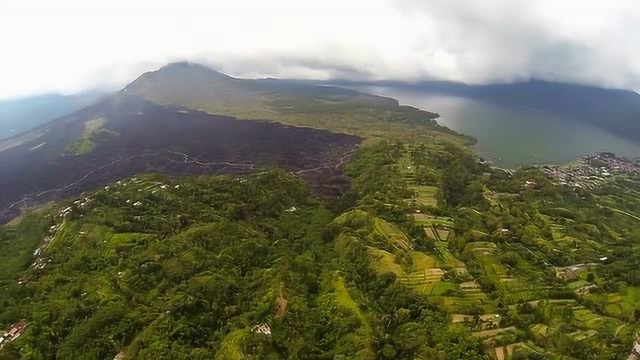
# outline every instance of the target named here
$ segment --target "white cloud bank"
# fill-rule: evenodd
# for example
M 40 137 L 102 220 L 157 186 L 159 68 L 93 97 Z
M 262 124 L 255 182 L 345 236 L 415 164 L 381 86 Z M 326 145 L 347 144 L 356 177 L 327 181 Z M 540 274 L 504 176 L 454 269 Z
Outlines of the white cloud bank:
M 71 92 L 94 86 L 124 84 L 146 70 L 152 70 L 170 61 L 187 60 L 202 62 L 234 75 L 248 77 L 262 76 L 324 78 L 390 79 L 408 81 L 443 79 L 475 83 L 504 82 L 532 78 L 577 82 L 633 89 L 640 89 L 640 2 L 633 0 L 331 0 L 316 1 L 296 0 L 209 0 L 0 0 L 0 99 L 48 91 Z

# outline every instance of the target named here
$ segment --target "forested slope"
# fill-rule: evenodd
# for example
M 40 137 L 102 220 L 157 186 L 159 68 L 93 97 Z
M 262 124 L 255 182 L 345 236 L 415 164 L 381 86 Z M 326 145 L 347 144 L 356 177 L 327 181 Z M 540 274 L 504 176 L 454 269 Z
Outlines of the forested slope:
M 312 190 L 304 178 L 305 170 L 271 168 L 263 164 L 241 174 L 172 177 L 156 174 L 125 176 L 112 184 L 57 203 L 48 211 L 30 214 L 0 228 L 1 325 L 14 334 L 4 336 L 0 358 L 13 359 L 475 359 L 626 359 L 639 328 L 640 312 L 640 215 L 638 163 L 624 162 L 632 171 L 603 174 L 605 161 L 614 161 L 610 154 L 591 164 L 596 175 L 583 175 L 570 169 L 528 168 L 509 171 L 490 166 L 464 147 L 469 140 L 435 126 L 407 121 L 386 121 L 372 119 L 378 129 L 357 149 L 327 166 L 333 171 L 343 171 L 351 183 L 346 193 L 326 199 Z M 550 176 L 555 170 L 573 182 L 586 178 L 584 188 Z
M 6 287 L 0 320 L 7 325 L 24 319 L 29 325 L 22 336 L 2 349 L 5 358 L 109 358 L 118 354 L 127 358 L 211 358 L 226 359 L 263 358 L 456 359 L 527 358 L 624 359 L 638 329 L 638 286 L 636 224 L 631 216 L 612 213 L 600 205 L 622 206 L 624 193 L 609 187 L 589 194 L 552 184 L 538 169 L 524 169 L 512 174 L 484 165 L 455 145 L 421 145 L 381 143 L 361 148 L 345 170 L 352 178 L 352 188 L 342 199 L 329 202 L 314 195 L 302 180 L 277 169 L 240 177 L 210 176 L 195 178 L 139 177 L 122 181 L 59 206 L 59 211 L 14 231 L 17 236 L 27 236 L 26 228 L 52 231 L 41 244 L 34 265 L 23 274 L 5 269 Z M 635 180 L 618 179 L 610 186 L 634 188 Z M 524 181 L 536 182 L 536 186 L 524 186 Z
M 3 322 L 28 318 L 30 325 L 20 344 L 32 357 L 85 358 L 106 358 L 122 351 L 130 358 L 333 358 L 342 356 L 364 358 L 425 358 L 437 356 L 456 360 L 462 352 L 482 354 L 483 346 L 462 327 L 436 331 L 447 327 L 447 318 L 388 275 L 375 273 L 369 253 L 370 246 L 394 247 L 394 240 L 373 230 L 376 216 L 349 212 L 339 218 L 298 179 L 279 171 L 270 171 L 242 178 L 224 177 L 203 177 L 195 179 L 174 179 L 152 176 L 126 181 L 88 195 L 70 208 L 66 217 L 55 216 L 52 239 L 43 246 L 47 267 L 27 271 L 28 284 L 13 287 L 11 301 L 17 304 L 3 310 Z M 259 333 L 258 326 L 266 323 L 271 334 Z M 373 175 L 380 164 L 373 163 L 369 172 Z M 5 354 L 16 349 L 7 346 Z

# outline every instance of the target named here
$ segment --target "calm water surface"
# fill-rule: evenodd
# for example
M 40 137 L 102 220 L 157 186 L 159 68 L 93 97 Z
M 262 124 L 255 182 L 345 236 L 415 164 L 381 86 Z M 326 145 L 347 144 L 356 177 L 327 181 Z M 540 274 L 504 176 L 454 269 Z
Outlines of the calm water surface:
M 417 91 L 378 86 L 358 88 L 359 90 L 398 99 L 400 103 L 439 113 L 438 123 L 459 132 L 473 136 L 479 140 L 473 149 L 490 159 L 498 166 L 513 167 L 530 164 L 557 164 L 569 162 L 580 156 L 598 151 L 610 151 L 620 156 L 633 157 L 640 157 L 640 145 L 593 126 L 569 118 L 556 116 L 529 108 L 507 108 L 469 99 Z

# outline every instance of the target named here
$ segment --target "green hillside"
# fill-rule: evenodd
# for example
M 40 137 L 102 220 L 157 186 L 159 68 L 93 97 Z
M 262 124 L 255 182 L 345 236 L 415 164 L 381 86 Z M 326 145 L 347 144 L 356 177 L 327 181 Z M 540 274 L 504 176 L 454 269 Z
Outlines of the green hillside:
M 372 359 L 386 353 L 385 357 L 441 355 L 453 359 L 456 350 L 437 349 L 435 345 L 445 340 L 458 342 L 455 347 L 482 352 L 482 347 L 467 330 L 460 328 L 445 334 L 434 335 L 436 329 L 448 326 L 446 316 L 430 308 L 424 300 L 412 296 L 412 291 L 387 276 L 377 275 L 365 243 L 366 237 L 356 218 L 346 223 L 329 210 L 326 203 L 314 196 L 303 182 L 280 171 L 269 171 L 244 178 L 224 177 L 203 177 L 192 179 L 174 179 L 157 176 L 141 177 L 89 194 L 64 217 L 55 215 L 50 221 L 55 227 L 43 249 L 47 267 L 27 270 L 28 282 L 6 299 L 16 304 L 2 312 L 2 322 L 27 317 L 30 325 L 17 344 L 35 358 L 55 354 L 60 358 L 107 358 L 123 351 L 127 358 L 296 358 L 300 357 L 331 358 L 343 356 Z M 279 317 L 276 303 L 281 296 L 288 304 Z M 267 323 L 271 335 L 260 334 L 255 327 Z M 382 317 L 398 317 L 392 324 L 380 323 Z M 394 338 L 380 344 L 382 333 L 392 334 Z M 376 233 L 384 237 L 394 234 Z
M 357 114 L 350 126 L 369 121 L 385 131 L 375 135 L 365 126 L 359 131 L 369 139 L 340 164 L 351 183 L 348 191 L 338 198 L 320 198 L 297 173 L 258 167 L 252 174 L 169 177 L 162 175 L 138 175 L 60 202 L 0 228 L 1 327 L 18 327 L 24 332 L 4 344 L 0 358 L 18 359 L 322 359 L 626 359 L 640 327 L 640 235 L 638 199 L 640 180 L 634 172 L 603 177 L 592 189 L 563 185 L 535 167 L 509 171 L 489 166 L 462 146 L 468 140 L 430 123 L 417 123 L 410 118 L 386 118 L 379 111 L 394 108 L 405 115 L 408 110 L 389 100 L 347 91 L 337 103 L 316 112 L 296 101 L 302 98 L 323 103 L 326 90 L 308 86 L 292 92 L 286 84 L 281 95 L 292 111 L 276 110 L 274 98 L 258 99 L 266 93 L 273 94 L 272 80 L 244 82 L 198 67 L 218 79 L 212 84 L 191 79 L 204 103 L 217 94 L 215 82 L 235 84 L 218 89 L 231 114 L 243 117 L 241 111 L 275 111 L 272 120 L 294 124 L 294 114 L 305 114 L 304 120 L 339 132 L 342 122 L 315 123 L 323 118 L 340 118 L 359 101 L 380 102 L 363 121 Z M 123 93 L 139 92 L 149 98 L 178 89 L 162 87 L 166 79 L 145 75 Z M 186 107 L 193 100 L 190 96 L 179 101 Z M 254 106 L 243 110 L 243 100 Z

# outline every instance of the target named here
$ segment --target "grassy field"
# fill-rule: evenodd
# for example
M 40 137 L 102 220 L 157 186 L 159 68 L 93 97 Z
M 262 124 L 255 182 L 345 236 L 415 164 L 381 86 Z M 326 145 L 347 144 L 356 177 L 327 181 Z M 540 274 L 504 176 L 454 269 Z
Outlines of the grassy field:
M 452 227 L 454 223 L 451 218 L 431 215 L 427 214 L 413 214 L 413 217 L 417 225 L 431 226 L 432 225 L 443 227 L 448 227 L 446 228 Z
M 396 263 L 395 259 L 395 255 L 383 250 L 375 248 L 369 248 L 368 250 L 371 257 L 375 260 L 374 267 L 377 272 L 382 274 L 390 272 L 394 274 L 399 277 L 405 276 L 405 272 L 400 264 Z
M 410 241 L 405 234 L 396 227 L 388 222 L 377 217 L 374 221 L 374 228 L 377 233 L 390 239 L 394 245 L 400 249 L 410 249 L 411 245 Z
M 15 226 L 19 224 L 22 220 L 24 218 L 29 214 L 33 214 L 40 215 L 45 213 L 50 210 L 56 204 L 53 202 L 47 202 L 47 203 L 35 205 L 35 206 L 24 207 L 19 210 L 21 211 L 20 215 L 11 220 L 7 225 L 10 226 Z
M 371 352 L 373 336 L 371 327 L 366 317 L 360 308 L 360 307 L 352 297 L 345 283 L 344 278 L 336 276 L 332 285 L 335 305 L 342 310 L 347 312 L 358 320 L 359 327 L 356 331 L 363 342 L 361 345 L 364 349 L 362 350 L 367 353 Z
M 508 332 L 512 332 L 516 330 L 516 328 L 512 326 L 511 327 L 488 330 L 478 332 L 474 332 L 473 335 L 474 336 L 478 338 L 484 339 L 494 337 L 501 334 Z
M 443 265 L 445 267 L 458 270 L 463 270 L 466 272 L 465 264 L 456 257 L 450 252 L 446 243 L 438 242 L 436 250 L 436 255 L 439 259 Z
M 434 186 L 418 185 L 414 185 L 410 187 L 415 191 L 415 199 L 418 204 L 425 206 L 437 206 L 436 192 L 438 191 L 438 188 Z
M 99 141 L 104 138 L 117 135 L 117 133 L 103 128 L 107 121 L 107 118 L 95 118 L 97 119 L 92 119 L 85 122 L 85 129 L 81 137 L 75 140 L 73 143 L 69 144 L 65 150 L 66 154 L 71 155 L 81 155 L 90 153 Z
M 589 294 L 584 297 L 602 305 L 603 306 L 605 314 L 620 319 L 627 319 L 633 316 L 636 309 L 640 309 L 640 287 L 624 287 L 620 292 L 616 293 Z
M 233 331 L 226 335 L 221 344 L 220 350 L 216 356 L 216 360 L 241 360 L 246 358 L 246 356 L 241 349 L 242 344 L 245 338 L 250 335 L 249 330 L 243 329 L 239 329 Z

